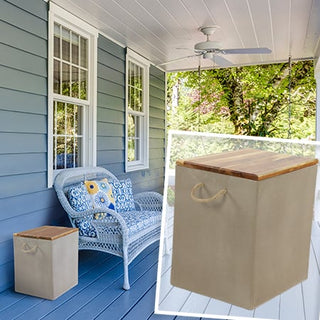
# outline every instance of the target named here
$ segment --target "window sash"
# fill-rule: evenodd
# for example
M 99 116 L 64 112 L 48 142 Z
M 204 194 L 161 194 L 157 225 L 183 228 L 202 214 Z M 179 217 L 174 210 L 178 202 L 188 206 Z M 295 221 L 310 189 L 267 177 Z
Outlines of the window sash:
M 149 64 L 139 56 L 129 50 L 127 54 L 127 63 L 126 98 L 126 167 L 126 171 L 138 170 L 148 168 L 149 165 L 148 160 L 149 153 L 148 148 L 148 134 L 149 128 L 148 113 L 149 85 L 148 81 L 149 75 Z
M 54 22 L 54 32 L 53 55 L 53 67 L 54 71 L 53 76 L 54 76 L 53 83 L 53 92 L 60 95 L 73 97 L 82 100 L 88 100 L 88 71 L 89 73 L 88 64 L 88 47 L 90 44 L 89 39 L 82 36 L 73 30 L 66 28 L 61 24 Z
M 59 169 L 54 170 L 55 160 L 54 139 L 59 138 L 54 136 L 54 125 L 53 120 L 54 102 L 59 101 L 68 104 L 72 104 L 81 106 L 83 113 L 81 122 L 83 126 L 83 130 L 79 137 L 68 137 L 71 146 L 70 138 L 74 140 L 74 143 L 81 144 L 81 148 L 77 149 L 78 158 L 71 160 L 73 166 L 76 161 L 79 166 L 96 166 L 96 126 L 97 82 L 97 43 L 98 33 L 97 29 L 51 2 L 49 4 L 49 22 L 48 63 L 48 187 L 52 187 L 55 175 L 59 172 Z M 54 61 L 61 66 L 65 62 L 68 66 L 70 81 L 70 88 L 72 89 L 72 83 L 80 79 L 81 82 L 81 72 L 86 71 L 87 73 L 84 77 L 87 83 L 86 97 L 80 96 L 77 90 L 72 90 L 70 95 L 63 95 L 59 92 L 54 90 Z M 59 54 L 56 48 L 56 55 L 54 51 L 55 29 L 55 24 L 65 28 L 69 32 L 71 44 L 67 46 L 71 52 L 69 61 L 62 60 L 61 45 L 59 46 Z M 80 61 L 78 49 L 81 50 L 81 39 L 87 39 L 86 58 L 88 62 L 81 64 L 81 52 L 80 55 Z M 74 42 L 77 43 L 78 39 L 80 43 L 80 48 L 71 48 Z M 66 158 L 62 161 L 64 166 L 68 166 Z M 74 50 L 74 57 L 71 56 Z M 80 74 L 77 78 L 76 73 Z
M 80 166 L 84 157 L 83 151 L 84 149 L 83 143 L 86 124 L 85 122 L 87 110 L 86 106 L 71 104 L 59 101 L 54 101 L 53 136 L 53 170 L 65 169 Z

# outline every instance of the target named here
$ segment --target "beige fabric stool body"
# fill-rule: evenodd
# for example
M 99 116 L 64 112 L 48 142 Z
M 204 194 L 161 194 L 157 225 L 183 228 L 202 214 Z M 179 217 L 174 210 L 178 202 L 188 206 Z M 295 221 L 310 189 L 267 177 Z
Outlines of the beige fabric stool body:
M 73 228 L 46 226 L 41 227 L 14 234 L 14 256 L 15 278 L 15 291 L 22 293 L 53 300 L 74 286 L 78 284 L 78 228 Z
M 297 157 L 252 149 L 245 149 L 238 151 L 211 155 L 177 162 L 176 175 L 174 227 L 171 284 L 176 286 L 242 307 L 252 309 L 307 278 L 311 229 L 317 165 L 317 160 L 303 157 Z

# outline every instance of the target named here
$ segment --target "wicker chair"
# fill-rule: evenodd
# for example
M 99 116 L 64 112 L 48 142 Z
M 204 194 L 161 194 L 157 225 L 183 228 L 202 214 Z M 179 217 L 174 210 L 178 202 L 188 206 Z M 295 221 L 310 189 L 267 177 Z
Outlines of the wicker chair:
M 105 178 L 109 180 L 119 181 L 114 175 L 104 168 L 96 167 L 86 167 L 84 168 L 74 168 L 61 171 L 55 178 L 54 186 L 59 200 L 64 209 L 67 213 L 73 227 L 78 227 L 78 221 L 87 221 L 96 233 L 94 237 L 83 236 L 79 235 L 79 250 L 86 249 L 102 251 L 122 257 L 124 265 L 124 279 L 123 288 L 127 291 L 130 287 L 128 273 L 128 266 L 133 259 L 148 246 L 159 239 L 160 235 L 160 231 L 162 207 L 162 195 L 155 192 L 144 192 L 134 196 L 135 211 L 121 213 L 111 209 L 105 209 L 97 208 L 79 212 L 74 210 L 69 202 L 68 195 L 68 190 L 73 186 L 78 185 L 86 180 L 101 180 Z M 91 218 L 98 213 L 104 213 L 105 217 L 97 219 Z

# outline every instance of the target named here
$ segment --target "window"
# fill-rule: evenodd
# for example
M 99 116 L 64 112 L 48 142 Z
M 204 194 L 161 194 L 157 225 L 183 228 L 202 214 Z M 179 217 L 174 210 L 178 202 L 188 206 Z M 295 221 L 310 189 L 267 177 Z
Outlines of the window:
M 126 92 L 127 90 L 126 109 L 126 171 L 138 170 L 148 168 L 149 165 L 148 160 L 148 129 L 149 90 L 149 65 L 147 61 L 128 49 L 127 56 L 127 68 L 126 72 L 127 78 Z
M 54 176 L 59 170 L 82 166 L 95 165 L 96 161 L 96 83 L 97 43 L 97 33 L 95 29 L 73 16 L 54 4 L 50 3 L 49 38 L 49 50 L 48 97 L 49 101 L 48 132 L 48 185 L 52 185 Z

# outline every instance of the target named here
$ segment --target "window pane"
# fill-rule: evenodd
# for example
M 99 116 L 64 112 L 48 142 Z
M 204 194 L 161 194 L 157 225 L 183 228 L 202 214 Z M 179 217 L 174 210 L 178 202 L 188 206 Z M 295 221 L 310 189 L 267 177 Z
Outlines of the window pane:
M 56 93 L 60 94 L 61 77 L 60 62 L 61 61 L 55 60 L 54 61 L 54 79 L 53 84 L 54 88 L 54 93 Z
M 62 59 L 66 61 L 70 61 L 70 31 L 67 29 L 63 27 L 62 28 Z
M 138 80 L 138 72 L 139 70 L 137 65 L 134 65 L 134 84 L 135 88 L 138 88 L 139 87 Z
M 78 65 L 79 63 L 79 36 L 77 34 L 73 33 L 72 34 L 72 63 Z
M 130 114 L 128 116 L 128 134 L 127 132 L 128 140 L 128 154 L 127 159 L 129 162 L 132 161 L 136 161 L 140 160 L 140 124 L 141 120 L 139 116 L 134 116 Z
M 134 161 L 135 159 L 135 118 L 133 115 L 129 114 L 128 117 L 128 144 L 127 157 L 127 161 Z
M 88 64 L 87 57 L 87 39 L 80 37 L 80 49 L 81 47 L 80 56 L 80 65 L 83 67 L 87 68 Z
M 62 63 L 62 94 L 68 96 L 70 96 L 70 65 L 65 63 Z
M 74 139 L 74 159 L 73 157 L 74 163 L 74 167 L 79 167 L 81 163 L 81 153 L 78 151 L 80 151 L 82 138 L 78 138 L 80 137 Z
M 74 156 L 75 158 L 74 149 L 74 137 L 69 136 L 67 137 L 66 138 L 66 168 L 70 168 L 74 167 Z
M 134 71 L 133 64 L 130 60 L 129 65 L 129 85 L 132 86 L 134 85 Z
M 135 111 L 143 112 L 143 69 L 137 65 L 131 62 L 129 62 L 129 69 L 128 74 L 129 72 L 128 87 L 128 108 Z
M 57 137 L 56 140 L 56 169 L 64 169 L 65 167 L 65 137 Z
M 81 70 L 80 73 L 80 99 L 87 99 L 87 71 L 83 70 Z
M 133 115 L 129 114 L 128 117 L 128 137 L 130 138 L 134 138 L 135 136 L 135 117 Z
M 133 139 L 128 139 L 128 146 L 127 157 L 128 157 L 127 161 L 130 162 L 135 160 L 135 140 Z
M 79 98 L 79 69 L 76 67 L 72 67 L 72 86 L 71 84 L 72 96 L 78 98 Z
M 77 135 L 81 135 L 82 133 L 82 128 L 80 118 L 81 120 L 81 107 L 76 105 L 74 105 L 74 134 Z
M 65 132 L 65 104 L 61 102 L 56 102 L 55 105 L 56 105 L 56 109 L 54 115 L 54 122 L 55 130 L 56 134 L 64 134 Z
M 138 70 L 137 86 L 137 87 L 142 90 L 143 78 L 143 74 L 142 69 L 140 66 Z
M 141 111 L 142 113 L 143 109 L 143 91 L 141 90 L 139 90 L 139 111 Z
M 60 37 L 61 39 L 60 32 L 60 24 L 59 26 L 56 22 L 54 25 L 54 57 L 60 58 Z
M 71 136 L 75 135 L 74 134 L 74 105 L 72 104 L 67 104 L 66 111 L 66 129 L 65 134 Z
M 128 107 L 129 109 L 134 110 L 134 103 L 135 105 L 134 98 L 134 89 L 133 87 L 129 87 L 128 93 L 129 95 L 128 104 L 129 102 Z

